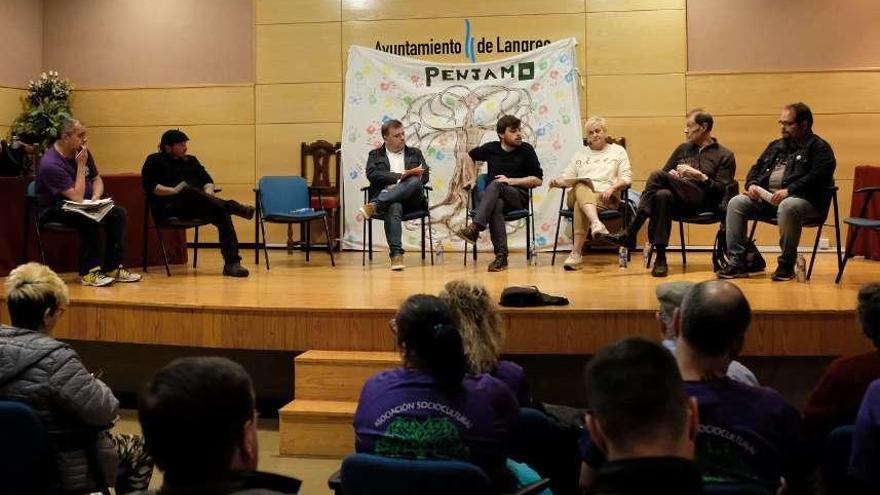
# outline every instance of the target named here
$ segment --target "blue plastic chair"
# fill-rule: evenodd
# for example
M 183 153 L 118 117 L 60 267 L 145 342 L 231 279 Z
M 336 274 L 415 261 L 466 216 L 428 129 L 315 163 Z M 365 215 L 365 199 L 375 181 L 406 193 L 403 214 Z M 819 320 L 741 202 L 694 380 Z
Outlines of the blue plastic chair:
M 37 245 L 39 251 L 41 264 L 46 264 L 46 257 L 42 241 L 42 231 L 46 231 L 60 233 L 77 233 L 76 229 L 70 226 L 57 222 L 48 222 L 41 224 L 39 219 L 37 203 L 36 185 L 36 181 L 32 181 L 27 185 L 26 196 L 26 205 L 23 238 L 22 262 L 27 261 L 27 242 L 29 235 L 29 226 L 32 222 L 35 230 Z
M 47 434 L 42 423 L 31 408 L 25 404 L 13 401 L 0 401 L 0 436 L 3 440 L 3 448 L 0 448 L 0 479 L 3 485 L 1 491 L 5 493 L 23 493 L 33 494 L 46 493 L 48 486 L 47 482 L 50 477 L 49 470 L 53 468 Z
M 327 239 L 331 240 L 327 220 L 327 213 L 322 204 L 320 210 L 315 210 L 310 207 L 310 198 L 308 186 L 304 178 L 297 176 L 267 176 L 260 178 L 255 192 L 256 212 L 255 223 L 255 263 L 259 263 L 260 232 L 262 235 L 262 246 L 266 261 L 266 268 L 269 269 L 269 263 L 265 229 L 265 223 L 294 224 L 307 224 L 315 220 L 322 220 Z M 306 261 L 310 261 L 310 249 L 311 241 L 310 228 L 305 228 Z M 333 242 L 327 242 L 327 251 L 330 256 L 331 263 L 335 268 L 335 261 L 332 249 Z
M 535 245 L 535 236 L 532 188 L 528 188 L 528 207 L 525 209 L 517 209 L 504 212 L 504 221 L 509 222 L 525 219 L 527 244 L 526 249 L 526 261 L 528 263 L 532 255 L 530 247 Z M 470 189 L 468 205 L 466 212 L 466 224 L 468 219 L 473 219 L 489 181 L 487 174 L 481 174 L 476 177 L 474 185 Z M 475 263 L 477 259 L 477 247 L 475 243 L 472 247 L 472 256 Z M 467 246 L 465 246 L 464 253 L 464 265 L 467 266 Z
M 865 194 L 866 196 L 858 217 L 848 217 L 843 219 L 844 223 L 850 226 L 850 235 L 846 249 L 841 258 L 839 253 L 839 265 L 838 273 L 835 280 L 836 284 L 840 282 L 847 262 L 853 256 L 852 252 L 861 229 L 866 229 L 875 231 L 880 231 L 880 220 L 876 219 L 868 218 L 868 209 L 875 192 L 880 191 L 880 187 L 865 187 L 854 191 L 854 194 Z M 838 252 L 839 252 L 840 238 L 838 230 Z M 835 200 L 835 213 L 837 209 Z
M 408 495 L 416 493 L 420 495 L 482 495 L 495 492 L 490 479 L 481 469 L 472 463 L 456 460 L 417 460 L 385 457 L 369 454 L 355 454 L 344 459 L 340 471 L 334 474 L 328 481 L 329 488 L 339 495 Z M 538 493 L 546 488 L 550 480 L 542 479 L 517 491 L 515 495 L 526 495 Z

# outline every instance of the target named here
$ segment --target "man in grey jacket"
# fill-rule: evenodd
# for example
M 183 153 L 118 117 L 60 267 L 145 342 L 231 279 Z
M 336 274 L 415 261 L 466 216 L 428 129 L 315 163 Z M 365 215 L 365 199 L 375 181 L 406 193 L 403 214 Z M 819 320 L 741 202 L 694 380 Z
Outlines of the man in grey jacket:
M 107 431 L 117 417 L 119 404 L 109 387 L 86 369 L 77 354 L 70 346 L 51 337 L 52 330 L 69 305 L 68 287 L 50 268 L 36 263 L 28 263 L 12 270 L 6 280 L 7 303 L 12 326 L 0 325 L 0 398 L 24 402 L 29 405 L 41 419 L 50 435 L 58 469 L 53 483 L 61 485 L 65 491 L 82 491 L 112 485 L 116 477 L 120 448 L 127 451 L 123 457 L 130 458 L 132 454 L 144 464 L 133 468 L 139 481 L 117 487 L 117 493 L 148 486 L 152 468 L 150 461 L 133 452 L 140 442 L 130 437 L 112 439 Z M 97 459 L 97 466 L 87 460 L 93 454 Z M 125 475 L 133 474 L 133 470 L 123 468 Z
M 418 148 L 408 147 L 405 143 L 405 131 L 401 122 L 397 120 L 391 120 L 382 125 L 381 129 L 384 145 L 369 152 L 366 167 L 366 175 L 370 182 L 369 193 L 370 201 L 359 209 L 366 220 L 374 216 L 383 218 L 391 262 L 391 270 L 400 271 L 404 269 L 401 220 L 405 210 L 428 209 L 423 188 L 429 178 L 428 167 L 422 153 Z

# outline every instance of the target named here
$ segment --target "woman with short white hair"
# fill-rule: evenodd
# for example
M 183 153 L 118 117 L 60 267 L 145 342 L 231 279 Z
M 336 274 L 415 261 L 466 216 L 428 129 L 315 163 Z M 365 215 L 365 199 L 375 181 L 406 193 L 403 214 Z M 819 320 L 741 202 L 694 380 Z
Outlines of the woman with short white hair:
M 567 197 L 567 205 L 573 212 L 573 248 L 563 265 L 566 270 L 579 270 L 582 264 L 581 252 L 586 239 L 588 224 L 592 237 L 607 235 L 608 231 L 599 218 L 599 212 L 603 210 L 617 208 L 621 200 L 621 192 L 632 184 L 632 172 L 626 151 L 622 146 L 607 142 L 607 127 L 605 118 L 595 116 L 586 120 L 587 145 L 574 155 L 561 176 L 550 181 L 550 187 L 572 188 Z

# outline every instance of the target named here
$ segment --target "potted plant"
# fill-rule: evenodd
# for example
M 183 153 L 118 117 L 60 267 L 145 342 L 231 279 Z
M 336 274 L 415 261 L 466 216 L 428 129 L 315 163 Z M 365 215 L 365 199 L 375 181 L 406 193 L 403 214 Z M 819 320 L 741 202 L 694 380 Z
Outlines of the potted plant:
M 57 136 L 58 129 L 65 120 L 71 117 L 70 100 L 72 86 L 68 80 L 59 76 L 57 71 L 42 72 L 36 81 L 29 81 L 26 95 L 23 102 L 24 110 L 15 120 L 9 132 L 27 142 L 39 145 L 42 151 L 52 144 Z

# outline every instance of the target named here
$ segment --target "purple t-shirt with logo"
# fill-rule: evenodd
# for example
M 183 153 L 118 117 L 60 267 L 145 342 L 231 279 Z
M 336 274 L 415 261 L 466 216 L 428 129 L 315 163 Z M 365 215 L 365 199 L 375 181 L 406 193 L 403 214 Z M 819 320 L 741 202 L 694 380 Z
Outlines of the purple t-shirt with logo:
M 866 483 L 873 488 L 880 488 L 880 380 L 875 380 L 869 386 L 863 398 L 855 424 L 849 471 L 850 475 Z
M 695 459 L 706 483 L 731 482 L 749 482 L 775 489 L 783 476 L 791 483 L 798 484 L 810 473 L 814 465 L 806 440 L 800 415 L 780 394 L 769 388 L 744 384 L 725 377 L 717 380 L 684 382 L 685 394 L 697 399 L 699 422 L 696 440 Z M 606 461 L 604 454 L 585 436 L 580 443 L 582 460 L 591 467 L 598 468 Z
M 37 202 L 40 210 L 61 204 L 65 198 L 60 194 L 74 186 L 77 168 L 75 157 L 67 158 L 61 155 L 52 145 L 46 150 L 40 161 L 36 176 L 36 186 Z M 88 149 L 86 185 L 84 198 L 90 199 L 93 191 L 92 182 L 98 173 L 91 153 Z
M 696 439 L 696 460 L 706 482 L 752 482 L 775 487 L 782 476 L 794 483 L 799 483 L 808 475 L 814 465 L 809 452 L 800 415 L 780 394 L 769 388 L 746 385 L 726 377 L 717 380 L 699 381 L 685 381 L 685 394 L 696 398 L 698 403 L 699 427 Z
M 399 368 L 377 374 L 369 379 L 363 387 L 354 419 L 357 452 L 407 458 L 451 458 L 468 460 L 480 466 L 494 479 L 492 473 L 503 467 L 507 456 L 507 444 L 509 429 L 517 420 L 518 406 L 515 398 L 503 382 L 487 374 L 465 377 L 461 389 L 453 394 L 444 391 L 432 374 L 419 370 Z
M 527 383 L 525 379 L 525 373 L 522 367 L 511 361 L 503 360 L 499 360 L 490 374 L 504 383 L 514 395 L 518 402 L 520 407 L 531 407 L 533 406 L 531 397 Z

